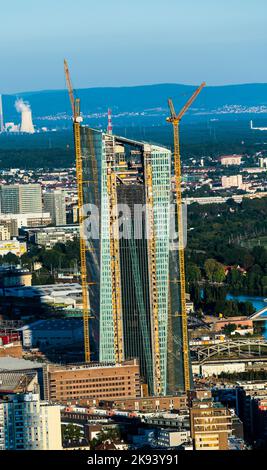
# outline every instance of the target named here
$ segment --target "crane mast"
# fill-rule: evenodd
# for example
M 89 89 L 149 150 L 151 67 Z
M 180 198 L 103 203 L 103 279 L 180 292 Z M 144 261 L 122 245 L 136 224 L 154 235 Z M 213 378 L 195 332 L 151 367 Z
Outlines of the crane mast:
M 204 81 L 193 94 L 180 111 L 178 115 L 176 114 L 172 100 L 170 98 L 168 101 L 170 112 L 170 117 L 167 118 L 167 122 L 173 123 L 174 160 L 175 186 L 176 196 L 177 216 L 178 238 L 179 267 L 180 295 L 181 311 L 177 314 L 181 316 L 182 330 L 183 367 L 185 390 L 186 392 L 190 390 L 190 363 L 187 321 L 186 302 L 186 285 L 185 272 L 184 249 L 183 224 L 182 203 L 181 178 L 182 179 L 181 165 L 179 131 L 179 127 L 180 121 L 190 106 L 196 98 L 202 89 L 206 85 Z
M 73 117 L 75 117 L 75 101 L 74 96 L 73 89 L 70 78 L 69 70 L 68 65 L 66 59 L 64 59 L 64 69 L 66 82 L 67 86 L 72 109 Z
M 83 179 L 82 156 L 80 132 L 80 124 L 81 120 L 80 111 L 80 100 L 74 97 L 73 89 L 71 83 L 67 61 L 64 59 L 64 66 L 66 81 L 70 99 L 73 115 L 74 136 L 76 164 L 76 171 L 78 195 L 79 226 L 80 228 L 80 251 L 81 273 L 82 296 L 83 304 L 83 320 L 84 342 L 85 362 L 90 362 L 90 350 L 89 327 L 89 318 L 90 306 L 88 290 L 87 270 L 86 263 L 86 243 L 83 231 L 83 220 L 84 222 L 83 209 L 84 202 L 83 197 Z

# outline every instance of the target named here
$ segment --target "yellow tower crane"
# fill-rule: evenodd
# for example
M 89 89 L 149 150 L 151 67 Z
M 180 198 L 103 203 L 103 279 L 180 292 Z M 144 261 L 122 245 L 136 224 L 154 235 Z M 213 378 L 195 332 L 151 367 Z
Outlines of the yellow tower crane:
M 78 195 L 79 227 L 80 225 L 80 249 L 81 271 L 82 296 L 83 304 L 83 316 L 84 338 L 85 358 L 85 362 L 90 362 L 90 350 L 89 327 L 89 320 L 90 306 L 88 290 L 87 270 L 86 263 L 86 243 L 83 231 L 83 223 L 84 219 L 83 212 L 83 180 L 82 157 L 80 131 L 80 124 L 81 120 L 80 111 L 80 101 L 78 98 L 74 98 L 73 88 L 71 82 L 67 61 L 64 59 L 64 68 L 67 86 L 68 90 L 73 114 L 75 151 L 76 161 L 76 171 Z
M 186 300 L 186 286 L 185 273 L 184 250 L 183 227 L 182 204 L 181 179 L 182 179 L 179 134 L 179 125 L 183 116 L 206 84 L 204 81 L 193 94 L 183 107 L 178 114 L 176 114 L 173 103 L 171 99 L 168 100 L 168 104 L 170 111 L 170 117 L 167 118 L 167 121 L 173 124 L 174 154 L 175 189 L 176 191 L 177 218 L 178 234 L 179 269 L 180 283 L 180 293 L 181 311 L 177 314 L 181 315 L 182 325 L 182 336 L 183 358 L 183 367 L 184 373 L 185 391 L 190 391 L 190 365 L 188 336 L 187 323 Z

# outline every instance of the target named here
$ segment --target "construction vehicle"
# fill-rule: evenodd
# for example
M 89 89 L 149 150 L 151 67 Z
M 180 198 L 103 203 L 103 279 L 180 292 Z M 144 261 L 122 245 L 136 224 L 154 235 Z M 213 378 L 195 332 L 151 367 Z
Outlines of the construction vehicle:
M 177 115 L 171 98 L 168 100 L 168 104 L 170 111 L 170 116 L 166 120 L 173 125 L 174 157 L 175 189 L 176 195 L 177 217 L 178 239 L 179 271 L 180 299 L 180 307 L 181 311 L 177 314 L 181 316 L 182 328 L 182 338 L 183 364 L 185 391 L 189 391 L 191 387 L 189 347 L 187 323 L 186 298 L 186 285 L 185 274 L 184 251 L 183 223 L 182 202 L 182 198 L 181 183 L 182 179 L 180 151 L 179 130 L 179 125 L 183 116 L 206 84 L 203 82 L 193 94 Z
M 83 183 L 82 156 L 81 148 L 80 127 L 80 123 L 82 122 L 82 118 L 80 114 L 80 100 L 74 97 L 73 87 L 72 86 L 67 61 L 64 59 L 64 68 L 67 86 L 69 94 L 73 116 L 74 136 L 76 163 L 76 171 L 78 195 L 78 209 L 79 215 L 80 237 L 80 251 L 81 273 L 82 296 L 83 306 L 83 318 L 84 338 L 85 362 L 90 362 L 90 350 L 89 327 L 89 322 L 90 306 L 88 288 L 87 270 L 86 263 L 86 243 L 83 231 L 83 224 L 84 220 L 83 211 L 83 207 L 84 203 L 83 198 Z

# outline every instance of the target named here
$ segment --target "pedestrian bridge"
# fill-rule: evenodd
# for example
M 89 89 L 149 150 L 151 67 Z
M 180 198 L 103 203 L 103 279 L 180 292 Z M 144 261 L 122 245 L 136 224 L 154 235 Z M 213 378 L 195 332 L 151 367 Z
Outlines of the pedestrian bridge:
M 259 310 L 253 314 L 249 317 L 248 318 L 253 321 L 262 321 L 267 320 L 267 306 Z
M 249 358 L 263 356 L 267 356 L 267 342 L 263 339 L 254 339 L 252 338 L 248 339 L 241 338 L 239 339 L 232 339 L 214 344 L 202 345 L 196 345 L 190 347 L 192 358 L 196 360 L 200 363 L 204 363 L 215 357 L 220 358 L 234 358 L 238 357 Z

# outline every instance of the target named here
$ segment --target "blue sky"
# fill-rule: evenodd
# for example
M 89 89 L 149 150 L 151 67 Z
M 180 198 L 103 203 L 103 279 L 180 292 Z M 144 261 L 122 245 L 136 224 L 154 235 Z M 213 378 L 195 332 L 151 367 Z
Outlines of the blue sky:
M 0 53 L 0 93 L 9 93 L 45 89 L 64 88 L 63 61 L 65 56 L 68 60 L 75 87 L 108 86 L 119 86 L 158 83 L 178 83 L 197 84 L 204 80 L 210 85 L 256 82 L 267 82 L 267 0 L 262 0 L 14 0 L 1 2 Z

